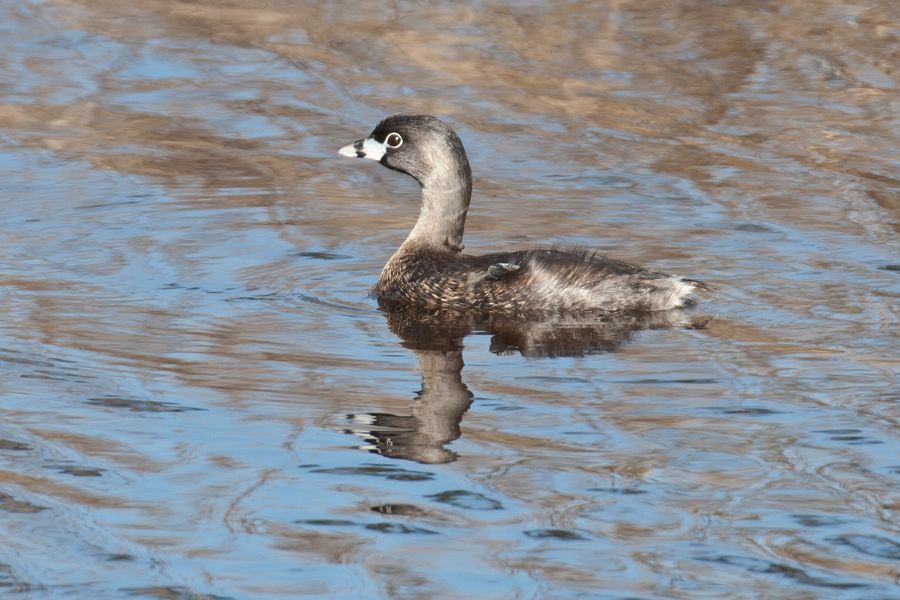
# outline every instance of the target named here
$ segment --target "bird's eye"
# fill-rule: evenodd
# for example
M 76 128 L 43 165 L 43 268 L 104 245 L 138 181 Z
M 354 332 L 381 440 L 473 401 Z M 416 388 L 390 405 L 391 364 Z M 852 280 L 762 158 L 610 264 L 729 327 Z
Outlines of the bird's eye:
M 389 133 L 384 142 L 391 148 L 397 148 L 401 146 L 403 142 L 403 138 L 399 134 L 395 133 Z

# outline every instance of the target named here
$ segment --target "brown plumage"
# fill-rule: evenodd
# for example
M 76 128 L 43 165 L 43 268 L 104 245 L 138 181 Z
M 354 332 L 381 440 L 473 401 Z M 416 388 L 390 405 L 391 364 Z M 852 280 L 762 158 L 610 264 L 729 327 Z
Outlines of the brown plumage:
M 652 271 L 581 249 L 545 248 L 474 256 L 461 253 L 465 220 L 471 194 L 470 168 L 461 141 L 447 125 L 432 116 L 398 116 L 382 120 L 369 136 L 341 149 L 341 154 L 377 160 L 382 164 L 413 176 L 422 185 L 422 207 L 418 221 L 406 240 L 388 261 L 373 291 L 382 304 L 448 308 L 509 313 L 656 311 L 688 306 L 691 291 L 711 289 L 701 282 Z

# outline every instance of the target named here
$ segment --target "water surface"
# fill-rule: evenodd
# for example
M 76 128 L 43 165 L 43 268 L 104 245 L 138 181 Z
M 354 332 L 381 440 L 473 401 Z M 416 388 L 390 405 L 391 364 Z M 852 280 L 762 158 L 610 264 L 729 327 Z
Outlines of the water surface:
M 0 395 L 0 589 L 10 597 L 143 598 L 373 598 L 894 598 L 900 596 L 900 408 L 898 404 L 898 217 L 900 213 L 900 14 L 895 2 L 637 2 L 354 4 L 201 0 L 16 2 L 0 0 Z M 477 180 L 465 244 L 473 252 L 555 243 L 588 245 L 622 258 L 709 281 L 720 289 L 693 313 L 716 317 L 703 329 L 632 322 L 587 337 L 571 326 L 557 334 L 385 316 L 365 293 L 416 217 L 415 182 L 369 162 L 344 160 L 335 151 L 394 112 L 434 113 L 454 124 L 468 149 Z

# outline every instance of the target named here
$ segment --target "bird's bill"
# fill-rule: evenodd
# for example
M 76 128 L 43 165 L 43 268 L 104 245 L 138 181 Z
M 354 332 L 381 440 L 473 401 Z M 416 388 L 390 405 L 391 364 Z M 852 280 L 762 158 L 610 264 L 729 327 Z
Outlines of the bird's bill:
M 383 157 L 386 151 L 386 146 L 382 143 L 378 142 L 373 138 L 369 137 L 364 139 L 358 140 L 339 149 L 339 154 L 347 157 L 366 158 L 378 161 Z

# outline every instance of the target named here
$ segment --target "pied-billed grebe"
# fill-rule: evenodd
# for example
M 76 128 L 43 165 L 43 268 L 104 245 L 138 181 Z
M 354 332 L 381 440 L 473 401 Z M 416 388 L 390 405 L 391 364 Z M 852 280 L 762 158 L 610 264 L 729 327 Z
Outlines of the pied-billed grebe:
M 462 238 L 472 190 L 471 171 L 463 145 L 453 130 L 439 119 L 426 115 L 395 115 L 382 120 L 369 136 L 339 149 L 341 155 L 375 160 L 388 167 L 408 174 L 418 181 L 422 189 L 420 215 L 410 234 L 386 264 L 373 291 L 380 301 L 388 305 L 403 305 L 513 313 L 655 311 L 684 307 L 691 291 L 710 289 L 700 282 L 657 272 L 582 250 L 532 249 L 475 256 L 462 253 Z

